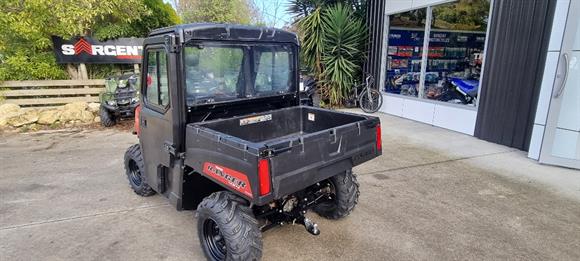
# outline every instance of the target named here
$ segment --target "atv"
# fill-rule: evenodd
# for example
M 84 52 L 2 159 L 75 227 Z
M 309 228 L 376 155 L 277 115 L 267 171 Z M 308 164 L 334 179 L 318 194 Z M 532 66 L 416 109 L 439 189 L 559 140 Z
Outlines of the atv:
M 301 224 L 313 236 L 321 233 L 317 224 L 305 214 L 311 210 L 328 219 L 341 219 L 349 215 L 356 206 L 359 196 L 359 184 L 352 168 L 382 154 L 380 121 L 376 117 L 329 110 L 301 104 L 299 85 L 299 44 L 296 34 L 277 29 L 223 24 L 188 24 L 153 30 L 144 42 L 141 81 L 141 101 L 135 121 L 139 143 L 130 147 L 125 154 L 125 170 L 131 189 L 140 196 L 162 195 L 178 210 L 196 210 L 198 235 L 201 248 L 208 260 L 260 260 L 262 255 L 262 232 L 287 224 Z
M 138 106 L 139 74 L 131 73 L 124 73 L 118 76 L 110 77 L 106 78 L 105 91 L 99 95 L 100 103 L 100 117 L 102 126 L 106 127 L 110 127 L 116 124 L 117 120 L 121 118 L 130 118 L 134 117 L 135 108 Z

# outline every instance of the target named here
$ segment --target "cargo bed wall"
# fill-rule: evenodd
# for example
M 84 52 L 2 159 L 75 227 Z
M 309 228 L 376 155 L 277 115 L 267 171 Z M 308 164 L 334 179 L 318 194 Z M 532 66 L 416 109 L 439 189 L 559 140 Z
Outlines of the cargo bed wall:
M 286 195 L 297 191 L 306 184 L 313 184 L 350 169 L 359 164 L 380 155 L 380 151 L 376 148 L 376 126 L 379 120 L 370 119 L 359 122 L 343 125 L 313 134 L 303 136 L 302 142 L 294 142 L 281 146 L 273 143 L 271 147 L 290 147 L 284 151 L 270 158 L 271 166 L 273 191 L 278 195 Z
M 261 205 L 303 189 L 380 155 L 381 151 L 377 146 L 377 129 L 379 122 L 378 118 L 308 107 L 294 107 L 251 115 L 188 125 L 186 135 L 187 148 L 185 161 L 186 165 L 214 180 L 219 184 L 236 191 L 256 204 Z M 258 163 L 259 159 L 268 159 L 270 163 L 270 173 L 272 192 L 264 196 L 258 196 Z M 244 186 L 239 187 L 239 180 L 243 180 Z M 215 167 L 219 168 L 217 172 L 213 171 Z
M 218 121 L 202 124 L 204 127 L 254 143 L 262 142 L 266 142 L 270 140 L 313 133 L 351 123 L 365 120 L 364 117 L 353 115 L 318 109 L 311 107 L 293 107 L 254 115 L 254 116 L 237 117 L 232 119 Z
M 223 135 L 210 130 L 197 128 L 192 125 L 188 125 L 186 129 L 186 149 L 185 165 L 202 175 L 213 180 L 218 184 L 224 187 L 238 192 L 240 196 L 252 200 L 258 192 L 257 161 L 258 163 L 258 149 L 246 147 L 241 140 L 229 138 L 223 138 Z

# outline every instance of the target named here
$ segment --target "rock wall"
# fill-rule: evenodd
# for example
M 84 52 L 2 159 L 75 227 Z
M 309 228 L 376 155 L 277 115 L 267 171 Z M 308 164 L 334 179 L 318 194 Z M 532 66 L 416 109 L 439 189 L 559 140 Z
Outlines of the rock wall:
M 23 128 L 28 129 L 44 125 L 52 127 L 71 127 L 77 125 L 84 125 L 96 122 L 100 122 L 99 111 L 100 104 L 96 103 L 74 102 L 63 106 L 51 109 L 20 108 L 17 104 L 6 104 L 0 105 L 0 129 L 10 129 Z

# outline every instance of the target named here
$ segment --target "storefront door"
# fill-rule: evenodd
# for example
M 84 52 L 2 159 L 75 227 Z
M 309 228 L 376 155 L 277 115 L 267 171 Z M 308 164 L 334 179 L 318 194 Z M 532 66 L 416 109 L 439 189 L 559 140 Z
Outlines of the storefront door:
M 573 168 L 580 169 L 580 1 L 570 1 L 570 7 L 557 71 L 557 75 L 553 89 L 545 135 L 540 156 L 540 162 L 548 164 L 563 166 Z

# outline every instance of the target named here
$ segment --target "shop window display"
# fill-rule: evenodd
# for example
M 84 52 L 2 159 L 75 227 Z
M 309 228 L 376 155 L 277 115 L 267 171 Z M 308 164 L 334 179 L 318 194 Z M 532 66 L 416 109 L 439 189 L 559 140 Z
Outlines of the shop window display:
M 409 21 L 413 19 L 399 17 L 409 17 L 413 13 L 424 9 L 389 16 L 391 22 L 389 30 L 387 74 L 385 92 L 414 96 L 421 98 L 445 102 L 475 106 L 480 83 L 480 77 L 483 60 L 490 1 L 486 0 L 461 0 L 454 3 L 435 6 L 431 8 L 432 12 L 431 23 L 422 29 L 406 27 L 398 21 Z M 423 41 L 425 29 L 430 29 L 426 70 L 423 84 L 419 84 L 421 76 L 421 59 L 423 55 Z M 399 62 L 400 58 L 410 53 L 401 53 L 400 47 L 413 46 L 413 52 L 409 62 Z M 408 34 L 412 34 L 421 41 L 414 41 Z M 408 88 L 411 82 L 414 88 Z M 430 10 L 426 9 L 425 13 Z
M 410 96 L 417 97 L 419 89 L 421 66 L 421 53 L 424 40 L 424 36 L 426 13 L 426 8 L 389 16 L 389 22 L 390 26 L 388 43 L 387 76 L 386 92 Z
M 424 87 L 423 98 L 459 104 L 465 104 L 475 106 L 480 84 L 480 79 L 486 35 L 489 7 L 489 0 L 462 0 L 454 3 L 436 6 L 432 9 L 431 29 L 429 41 L 429 49 L 427 67 Z

